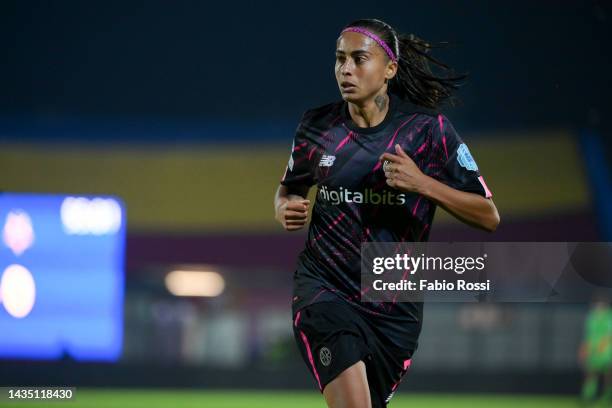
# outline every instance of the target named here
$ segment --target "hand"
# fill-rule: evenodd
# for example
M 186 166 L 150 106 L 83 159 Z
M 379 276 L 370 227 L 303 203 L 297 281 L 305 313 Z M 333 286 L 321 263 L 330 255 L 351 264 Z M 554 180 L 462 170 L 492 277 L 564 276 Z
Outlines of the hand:
M 397 154 L 385 153 L 379 157 L 383 163 L 383 169 L 385 173 L 386 181 L 389 186 L 405 192 L 415 192 L 420 193 L 426 181 L 427 177 L 418 167 L 414 161 L 406 154 L 399 144 L 395 144 L 395 149 Z
M 276 218 L 282 225 L 285 230 L 290 231 L 295 231 L 304 227 L 306 223 L 309 209 L 310 200 L 304 199 L 299 200 L 287 200 L 277 208 Z

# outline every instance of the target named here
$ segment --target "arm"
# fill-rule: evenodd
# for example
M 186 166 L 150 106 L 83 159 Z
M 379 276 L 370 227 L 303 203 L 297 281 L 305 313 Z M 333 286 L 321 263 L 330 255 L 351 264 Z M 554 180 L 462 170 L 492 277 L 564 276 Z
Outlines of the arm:
M 423 173 L 409 156 L 402 150 L 400 146 L 396 144 L 395 149 L 397 154 L 385 153 L 381 156 L 381 160 L 392 162 L 384 167 L 388 185 L 404 192 L 416 192 L 437 203 L 458 219 L 470 225 L 492 232 L 497 228 L 500 218 L 496 207 L 492 200 L 473 193 L 461 191 L 448 186 Z
M 295 231 L 303 228 L 306 224 L 310 202 L 307 198 L 310 187 L 316 183 L 315 175 L 318 156 L 312 154 L 317 146 L 315 142 L 316 136 L 309 133 L 305 124 L 308 120 L 308 110 L 302 116 L 292 143 L 291 152 L 287 166 L 274 197 L 275 219 L 288 231 Z
M 423 175 L 423 179 L 420 183 L 420 188 L 416 191 L 422 195 L 438 204 L 458 219 L 469 225 L 486 230 L 491 232 L 495 231 L 500 221 L 500 218 L 496 207 L 491 198 L 486 198 L 474 193 L 466 192 L 452 188 L 438 181 L 427 175 Z
M 306 199 L 309 189 L 308 185 L 302 185 L 289 187 L 281 184 L 278 188 L 274 197 L 275 219 L 280 222 L 284 229 L 288 231 L 295 231 L 300 229 L 305 226 L 307 219 L 310 201 Z

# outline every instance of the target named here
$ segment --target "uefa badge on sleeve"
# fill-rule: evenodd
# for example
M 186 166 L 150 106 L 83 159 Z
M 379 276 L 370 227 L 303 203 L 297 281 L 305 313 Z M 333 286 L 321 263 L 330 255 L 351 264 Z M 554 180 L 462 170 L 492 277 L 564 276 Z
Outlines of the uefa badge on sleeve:
M 462 143 L 457 150 L 457 159 L 460 165 L 468 170 L 477 171 L 478 169 L 477 165 L 468 148 L 466 144 Z

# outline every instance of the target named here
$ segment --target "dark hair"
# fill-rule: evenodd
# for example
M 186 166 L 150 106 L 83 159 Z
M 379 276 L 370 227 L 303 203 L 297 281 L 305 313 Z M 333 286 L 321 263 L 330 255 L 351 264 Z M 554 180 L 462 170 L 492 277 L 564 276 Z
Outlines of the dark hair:
M 453 69 L 428 54 L 432 49 L 444 47 L 449 43 L 441 42 L 434 45 L 419 38 L 412 34 L 397 34 L 389 24 L 377 19 L 361 19 L 352 22 L 343 28 L 362 27 L 374 33 L 382 39 L 399 59 L 397 73 L 390 81 L 388 91 L 404 99 L 408 99 L 415 104 L 425 107 L 434 109 L 439 107 L 446 102 L 454 106 L 457 99 L 453 94 L 463 80 L 467 78 L 467 74 L 455 74 Z M 438 76 L 432 72 L 431 64 L 447 74 Z

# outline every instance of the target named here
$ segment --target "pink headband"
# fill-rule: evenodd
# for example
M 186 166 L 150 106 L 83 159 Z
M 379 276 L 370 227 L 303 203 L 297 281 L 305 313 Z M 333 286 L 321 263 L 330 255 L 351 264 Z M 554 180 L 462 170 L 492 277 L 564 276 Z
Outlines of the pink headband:
M 341 34 L 345 32 L 356 32 L 360 33 L 369 37 L 375 41 L 384 49 L 386 53 L 392 61 L 397 62 L 397 58 L 393 52 L 383 40 L 373 33 L 363 28 L 359 27 L 348 27 L 341 32 Z

